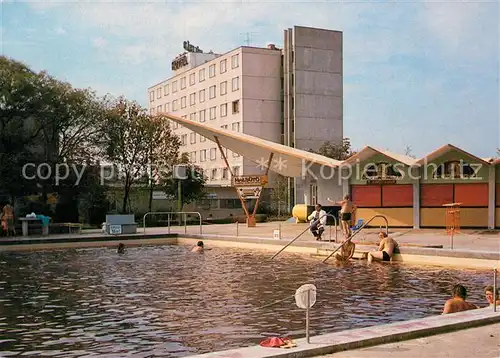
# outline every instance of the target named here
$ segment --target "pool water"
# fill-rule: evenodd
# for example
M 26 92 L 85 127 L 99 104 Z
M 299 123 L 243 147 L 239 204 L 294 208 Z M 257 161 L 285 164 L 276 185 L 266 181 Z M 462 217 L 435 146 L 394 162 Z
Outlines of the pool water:
M 453 284 L 462 283 L 468 288 L 471 301 L 486 307 L 481 289 L 492 281 L 489 272 L 375 263 L 356 261 L 343 266 L 317 264 L 319 260 L 285 253 L 271 261 L 271 252 L 214 248 L 202 254 L 192 254 L 186 246 L 129 247 L 124 255 L 118 255 L 114 249 L 79 249 L 14 253 L 0 253 L 0 356 L 5 357 L 22 353 L 29 356 L 80 357 L 92 356 L 107 357 L 178 357 L 257 344 L 267 336 L 287 336 L 295 338 L 304 336 L 304 311 L 296 307 L 293 297 L 277 305 L 255 311 L 251 309 L 291 296 L 301 284 L 314 283 L 318 288 L 317 301 L 311 312 L 311 335 L 388 323 L 440 314 Z

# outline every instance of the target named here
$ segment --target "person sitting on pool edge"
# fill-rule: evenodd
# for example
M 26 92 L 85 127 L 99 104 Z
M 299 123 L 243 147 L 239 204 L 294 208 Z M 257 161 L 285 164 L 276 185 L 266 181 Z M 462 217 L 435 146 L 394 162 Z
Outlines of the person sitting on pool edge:
M 196 246 L 192 248 L 191 252 L 197 252 L 202 253 L 204 250 L 204 245 L 203 241 L 198 241 L 197 245 Z
M 486 298 L 490 306 L 493 306 L 494 302 L 493 292 L 494 292 L 493 286 L 489 285 L 484 290 Z M 497 288 L 496 297 L 496 305 L 500 307 L 500 288 Z
M 397 242 L 392 238 L 388 237 L 388 235 L 384 232 L 380 232 L 379 235 L 380 242 L 378 250 L 374 251 L 368 253 L 368 262 L 372 262 L 373 260 L 380 261 L 391 261 L 394 251 L 397 246 Z
M 310 230 L 314 237 L 318 240 L 322 240 L 322 235 L 325 229 L 327 222 L 327 213 L 323 210 L 321 205 L 317 204 L 312 214 L 307 217 L 310 222 Z
M 452 292 L 452 298 L 446 301 L 444 307 L 442 314 L 447 314 L 459 312 L 478 308 L 477 306 L 466 301 L 467 291 L 463 285 L 458 284 L 453 287 Z
M 335 254 L 335 259 L 336 257 L 337 261 L 344 262 L 344 263 L 349 261 L 352 257 L 355 251 L 355 244 L 350 240 L 349 240 L 343 244 L 340 254 Z

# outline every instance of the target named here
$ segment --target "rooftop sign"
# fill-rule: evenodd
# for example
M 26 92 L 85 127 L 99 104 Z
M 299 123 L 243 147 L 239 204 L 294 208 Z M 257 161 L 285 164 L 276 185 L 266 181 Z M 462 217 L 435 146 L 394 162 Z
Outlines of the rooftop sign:
M 183 43 L 183 47 L 186 51 L 190 52 L 199 53 L 203 53 L 203 52 L 197 45 L 196 47 L 193 45 L 188 41 L 184 41 Z

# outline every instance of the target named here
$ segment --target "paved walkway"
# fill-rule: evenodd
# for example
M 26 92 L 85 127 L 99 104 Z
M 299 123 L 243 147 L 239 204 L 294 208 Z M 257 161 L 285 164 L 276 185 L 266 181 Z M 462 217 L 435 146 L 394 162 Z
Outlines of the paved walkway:
M 413 358 L 426 357 L 433 358 L 466 357 L 496 358 L 500 357 L 500 323 L 460 331 L 395 343 L 381 345 L 360 349 L 347 351 L 321 356 L 319 358 L 385 358 L 389 357 L 406 358 Z
M 267 222 L 265 223 L 257 223 L 256 227 L 250 228 L 243 224 L 223 224 L 203 225 L 202 233 L 206 235 L 215 235 L 230 238 L 272 238 L 274 230 L 281 229 L 281 239 L 285 242 L 294 238 L 308 228 L 308 224 L 301 224 L 281 222 Z M 437 246 L 441 245 L 447 250 L 451 245 L 450 237 L 445 234 L 444 230 L 422 230 L 400 229 L 390 229 L 390 235 L 396 238 L 401 246 Z M 462 234 L 455 236 L 453 245 L 455 249 L 492 252 L 500 252 L 500 231 L 490 232 L 471 230 L 463 230 Z M 376 245 L 378 241 L 377 234 L 381 230 L 368 228 L 362 230 L 353 240 L 356 244 L 369 245 Z M 200 228 L 197 224 L 184 227 L 172 226 L 170 233 L 187 234 L 200 234 Z M 70 237 L 79 238 L 77 237 L 102 236 L 101 230 L 85 230 L 80 234 L 51 235 L 44 238 Z M 146 228 L 146 234 L 160 234 L 169 232 L 166 227 Z M 328 227 L 324 235 L 324 240 L 335 240 L 335 230 Z M 302 241 L 315 241 L 309 232 L 306 232 L 297 240 Z M 339 229 L 338 236 L 338 242 L 343 241 L 343 235 Z M 138 227 L 137 236 L 143 234 L 143 229 Z M 34 235 L 28 238 L 35 239 Z

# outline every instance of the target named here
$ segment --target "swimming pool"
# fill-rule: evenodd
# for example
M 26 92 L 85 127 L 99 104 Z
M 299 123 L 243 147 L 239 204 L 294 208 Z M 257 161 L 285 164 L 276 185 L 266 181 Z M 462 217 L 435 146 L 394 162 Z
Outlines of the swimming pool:
M 436 267 L 422 267 L 394 264 L 371 264 L 355 261 L 345 266 L 318 266 L 318 260 L 284 253 L 272 262 L 270 252 L 215 248 L 201 255 L 189 253 L 187 246 L 151 246 L 131 248 L 123 255 L 118 255 L 115 250 L 102 248 L 49 251 L 0 253 L 0 355 L 5 356 L 20 354 L 71 357 L 93 356 L 176 357 L 257 344 L 266 336 L 290 336 L 294 338 L 304 336 L 304 312 L 296 307 L 293 298 L 274 306 L 248 313 L 252 309 L 292 295 L 299 286 L 305 283 L 314 283 L 318 290 L 317 302 L 311 312 L 311 335 L 423 317 L 440 313 L 445 299 L 449 297 L 451 286 L 460 282 L 468 288 L 471 300 L 485 306 L 481 288 L 492 282 L 489 272 L 470 270 L 453 270 Z

